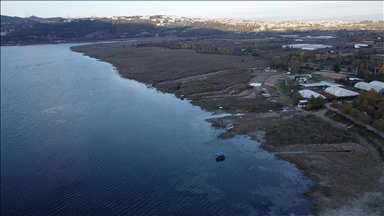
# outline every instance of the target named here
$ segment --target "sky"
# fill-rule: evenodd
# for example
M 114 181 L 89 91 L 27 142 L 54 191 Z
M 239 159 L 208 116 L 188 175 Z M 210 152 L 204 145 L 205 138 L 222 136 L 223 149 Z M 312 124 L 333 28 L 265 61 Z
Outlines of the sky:
M 46 18 L 51 17 L 76 18 L 91 17 L 131 16 L 138 15 L 174 15 L 192 17 L 221 18 L 235 18 L 268 20 L 269 19 L 315 19 L 356 15 L 379 14 L 384 14 L 384 5 L 383 1 L 19 1 L 1 0 L 1 15 L 24 17 L 35 16 Z

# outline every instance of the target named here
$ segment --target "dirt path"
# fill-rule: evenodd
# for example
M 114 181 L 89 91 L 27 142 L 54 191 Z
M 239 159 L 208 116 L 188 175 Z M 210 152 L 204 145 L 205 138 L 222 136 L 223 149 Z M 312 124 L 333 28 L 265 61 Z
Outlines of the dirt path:
M 222 74 L 224 74 L 228 71 L 226 70 L 219 70 L 221 71 L 213 72 L 209 73 L 200 75 L 191 76 L 178 79 L 169 81 L 160 82 L 156 83 L 160 85 L 163 84 L 167 84 L 177 82 L 185 82 L 197 79 L 204 79 L 209 77 L 216 76 Z

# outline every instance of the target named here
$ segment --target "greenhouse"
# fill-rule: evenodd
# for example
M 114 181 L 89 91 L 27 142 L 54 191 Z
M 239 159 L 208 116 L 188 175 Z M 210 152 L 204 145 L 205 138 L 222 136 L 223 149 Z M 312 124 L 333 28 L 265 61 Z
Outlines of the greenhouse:
M 354 91 L 349 90 L 335 86 L 332 86 L 325 89 L 325 92 L 333 95 L 339 98 L 346 97 L 354 97 L 359 95 L 359 93 Z
M 326 98 L 326 97 L 316 92 L 309 90 L 300 90 L 299 92 L 302 96 L 303 97 L 308 99 L 312 97 L 310 96 L 316 97 L 314 98 L 320 97 L 324 99 Z

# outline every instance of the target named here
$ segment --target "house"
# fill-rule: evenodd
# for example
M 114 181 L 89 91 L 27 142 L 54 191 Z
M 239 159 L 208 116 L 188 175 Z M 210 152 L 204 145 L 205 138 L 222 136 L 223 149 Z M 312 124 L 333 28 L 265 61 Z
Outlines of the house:
M 298 105 L 298 107 L 307 107 L 309 102 L 307 101 L 309 100 L 305 99 L 303 100 L 299 100 Z
M 298 82 L 303 83 L 307 83 L 308 79 L 307 81 L 307 78 L 298 76 L 294 78 L 296 79 L 295 80 Z

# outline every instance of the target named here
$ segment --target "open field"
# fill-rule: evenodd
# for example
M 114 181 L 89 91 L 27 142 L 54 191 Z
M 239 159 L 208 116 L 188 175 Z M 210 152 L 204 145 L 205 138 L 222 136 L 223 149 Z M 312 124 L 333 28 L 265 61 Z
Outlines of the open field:
M 154 83 L 172 80 L 229 69 L 241 69 L 268 66 L 269 62 L 259 57 L 247 56 L 219 55 L 199 54 L 192 50 L 175 49 L 174 50 L 157 47 L 131 47 L 131 43 L 116 43 L 112 44 L 97 44 L 86 46 L 71 47 L 73 51 L 85 53 L 89 56 L 95 58 L 112 63 L 118 70 L 123 77 L 134 79 L 140 82 L 153 84 Z
M 313 74 L 317 74 L 322 76 L 327 77 L 334 79 L 346 78 L 349 75 L 343 74 L 332 72 L 316 72 Z

